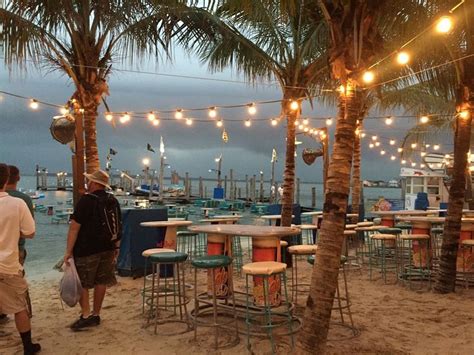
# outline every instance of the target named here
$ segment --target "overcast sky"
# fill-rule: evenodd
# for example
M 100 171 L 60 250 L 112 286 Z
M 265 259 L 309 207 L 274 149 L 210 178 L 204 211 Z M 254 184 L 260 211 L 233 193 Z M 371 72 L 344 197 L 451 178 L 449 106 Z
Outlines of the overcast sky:
M 254 123 L 251 128 L 245 128 L 242 122 L 226 122 L 225 127 L 229 136 L 229 142 L 224 145 L 221 138 L 222 131 L 212 123 L 195 123 L 191 128 L 180 121 L 162 121 L 159 127 L 153 127 L 144 119 L 136 119 L 125 125 L 118 123 L 115 129 L 101 115 L 98 120 L 98 140 L 101 163 L 105 167 L 105 157 L 110 146 L 118 152 L 113 161 L 113 168 L 140 171 L 142 158 L 149 157 L 154 167 L 158 167 L 158 156 L 146 151 L 146 143 L 159 147 L 160 134 L 164 137 L 168 163 L 183 176 L 186 171 L 192 176 L 214 177 L 207 169 L 216 168 L 214 158 L 223 153 L 223 169 L 226 173 L 231 167 L 238 178 L 255 174 L 262 170 L 266 176 L 270 175 L 270 163 L 272 148 L 276 147 L 279 158 L 276 170 L 277 179 L 282 178 L 284 162 L 285 126 L 283 121 L 276 127 L 272 127 L 268 121 Z M 109 80 L 110 96 L 107 100 L 112 111 L 146 111 L 152 109 L 174 109 L 178 107 L 204 107 L 279 99 L 282 95 L 277 87 L 260 86 L 256 87 L 242 84 L 168 77 L 115 71 Z M 25 101 L 3 95 L 0 102 L 0 161 L 18 165 L 24 173 L 32 174 L 36 163 L 53 171 L 70 170 L 70 149 L 53 140 L 50 135 L 49 128 L 53 116 L 59 114 L 53 109 L 43 107 L 33 112 Z M 0 89 L 50 102 L 61 104 L 66 102 L 75 89 L 67 78 L 56 72 L 30 70 L 26 73 L 14 72 L 10 74 L 3 63 L 0 67 Z M 415 123 L 406 121 L 393 128 L 384 127 L 383 121 L 367 121 L 368 136 L 363 146 L 362 177 L 368 179 L 385 179 L 398 178 L 400 165 L 367 148 L 370 132 L 380 131 L 383 136 L 400 139 L 407 128 Z M 178 53 L 174 64 L 141 65 L 142 70 L 173 74 L 237 80 L 244 80 L 229 72 L 216 74 L 209 73 L 206 67 Z M 297 164 L 297 176 L 306 181 L 322 181 L 321 159 L 311 166 L 306 166 L 298 153 Z M 333 116 L 336 112 L 335 108 L 325 107 L 316 102 L 312 111 L 308 104 L 304 106 L 303 114 L 311 116 Z M 280 107 L 277 103 L 259 106 L 256 118 L 270 118 L 279 115 Z M 223 119 L 244 119 L 248 117 L 245 109 L 229 109 L 218 112 Z M 308 138 L 301 137 L 302 144 L 297 148 L 300 153 L 303 148 L 317 148 L 317 143 Z M 115 68 L 131 68 L 127 64 L 115 63 Z M 314 121 L 311 125 L 315 127 L 324 125 L 324 121 Z M 197 118 L 206 117 L 207 112 L 192 114 Z

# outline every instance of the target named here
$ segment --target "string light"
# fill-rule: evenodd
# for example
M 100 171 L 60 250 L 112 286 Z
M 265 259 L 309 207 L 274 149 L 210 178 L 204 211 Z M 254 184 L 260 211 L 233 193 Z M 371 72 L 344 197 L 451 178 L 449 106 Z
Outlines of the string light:
M 69 109 L 65 106 L 60 108 L 60 113 L 63 115 L 65 115 L 69 113 Z
M 299 108 L 299 103 L 297 101 L 293 100 L 292 100 L 290 104 L 290 109 L 294 111 L 298 110 Z
M 183 118 L 183 113 L 182 109 L 177 109 L 174 116 L 175 118 L 175 119 L 179 120 Z
M 392 155 L 391 158 L 392 161 L 396 159 L 396 157 Z
M 301 123 L 298 127 L 299 130 L 303 130 L 304 129 L 304 125 L 302 124 Z
M 375 146 L 378 147 L 382 144 L 378 141 L 376 143 L 375 141 Z
M 152 122 L 152 123 L 154 126 L 158 126 L 160 124 L 160 120 L 158 119 L 154 119 Z
M 35 110 L 39 108 L 39 104 L 37 100 L 33 99 L 31 100 L 29 105 L 31 109 Z
M 216 120 L 216 126 L 218 127 L 222 127 L 223 126 L 223 122 L 220 118 L 217 122 Z
M 337 89 L 338 92 L 343 95 L 345 94 L 345 89 L 344 85 L 340 85 Z
M 412 162 L 411 165 L 412 167 L 416 167 L 416 163 L 414 162 Z
M 210 107 L 209 110 L 208 114 L 210 118 L 215 118 L 217 116 L 217 112 L 215 107 Z
M 361 138 L 362 138 L 366 137 L 366 133 L 364 132 L 361 133 Z
M 411 146 L 412 149 L 415 149 L 417 147 L 417 143 L 412 143 Z
M 420 163 L 420 168 L 424 168 L 425 166 L 426 165 L 422 163 L 421 165 Z
M 371 137 L 372 141 L 377 141 L 378 137 L 375 135 Z
M 373 142 L 372 144 L 371 142 L 369 145 L 369 148 L 373 148 L 374 146 Z
M 462 110 L 464 111 L 460 111 L 459 114 L 458 114 L 461 119 L 468 119 L 470 116 L 470 114 L 468 110 Z
M 445 154 L 445 157 L 446 159 L 450 159 L 450 155 L 449 154 Z
M 425 147 L 428 148 L 430 147 L 430 144 L 426 144 Z
M 156 119 L 156 117 L 154 113 L 152 112 L 150 112 L 147 116 L 147 117 L 150 122 L 154 122 Z
M 453 26 L 453 24 L 452 19 L 448 16 L 444 16 L 440 18 L 436 24 L 436 31 L 439 33 L 445 34 L 450 32 Z
M 380 153 L 381 155 L 385 155 L 387 153 L 383 150 L 381 150 Z
M 400 147 L 397 149 L 398 153 L 399 153 L 403 152 L 403 148 Z
M 297 126 L 299 125 L 299 120 L 295 120 L 294 125 Z
M 422 157 L 426 156 L 427 153 L 423 151 L 421 152 L 420 153 L 421 158 Z
M 255 115 L 257 111 L 255 103 L 252 103 L 248 105 L 248 113 L 251 115 Z
M 333 122 L 332 118 L 330 118 L 326 119 L 326 122 L 325 122 L 327 126 L 331 126 L 333 123 Z
M 186 125 L 191 126 L 193 124 L 193 120 L 191 118 L 187 118 L 186 121 Z
M 271 121 L 271 125 L 274 126 L 276 126 L 278 123 L 276 119 L 274 117 Z
M 124 124 L 130 121 L 130 115 L 127 113 L 124 114 L 124 115 L 120 117 L 120 123 Z
M 393 117 L 387 117 L 385 120 L 385 124 L 387 125 L 391 125 L 393 122 Z
M 311 134 L 315 133 L 314 132 L 314 129 L 310 129 L 309 132 Z
M 429 117 L 425 115 L 421 116 L 419 120 L 421 124 L 425 124 L 429 122 Z
M 402 65 L 406 65 L 409 62 L 410 58 L 409 54 L 407 52 L 403 51 L 397 54 L 397 60 L 398 64 Z
M 440 145 L 436 144 L 433 146 L 433 149 L 437 151 L 438 150 L 440 149 Z
M 392 139 L 393 140 L 390 140 L 389 144 L 393 146 L 394 144 L 395 146 L 396 141 Z
M 248 118 L 245 122 L 245 126 L 248 127 L 252 126 L 251 125 L 251 120 L 249 119 Z
M 404 165 L 406 164 L 406 160 L 401 160 L 401 164 Z
M 375 77 L 374 73 L 371 71 L 367 71 L 363 73 L 362 80 L 366 83 L 372 83 L 374 81 Z
M 309 130 L 309 128 L 308 127 L 304 127 L 303 131 L 304 129 L 304 132 L 308 132 Z
M 105 115 L 105 119 L 109 122 L 111 122 L 113 119 L 113 115 L 107 112 Z
M 304 120 L 303 118 L 303 125 L 308 125 L 309 121 L 306 117 Z

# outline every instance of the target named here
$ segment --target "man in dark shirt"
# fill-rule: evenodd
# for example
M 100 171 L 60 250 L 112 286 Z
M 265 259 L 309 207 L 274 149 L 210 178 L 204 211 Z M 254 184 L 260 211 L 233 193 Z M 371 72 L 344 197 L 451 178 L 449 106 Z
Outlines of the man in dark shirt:
M 87 193 L 81 197 L 71 218 L 71 222 L 68 234 L 67 247 L 64 260 L 67 264 L 72 256 L 83 288 L 80 303 L 82 313 L 79 319 L 71 325 L 71 329 L 78 330 L 87 327 L 100 325 L 100 312 L 106 291 L 106 287 L 116 285 L 115 270 L 115 263 L 120 243 L 121 223 L 120 209 L 118 201 L 110 194 L 106 193 L 105 188 L 109 188 L 109 177 L 106 172 L 99 170 L 91 174 L 84 174 L 87 180 Z M 93 309 L 91 314 L 89 300 L 89 292 L 90 288 L 94 288 Z

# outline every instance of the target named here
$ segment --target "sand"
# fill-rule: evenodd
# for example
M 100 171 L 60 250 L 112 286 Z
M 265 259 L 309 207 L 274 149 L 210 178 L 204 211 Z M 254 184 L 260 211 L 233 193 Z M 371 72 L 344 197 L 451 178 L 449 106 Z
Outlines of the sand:
M 328 353 L 335 354 L 474 354 L 474 289 L 467 290 L 460 288 L 455 294 L 437 295 L 426 290 L 420 291 L 411 290 L 400 284 L 385 285 L 381 280 L 369 281 L 366 271 L 361 272 L 352 271 L 349 276 L 349 287 L 351 295 L 354 322 L 360 333 L 356 338 L 340 339 L 351 334 L 346 329 L 336 326 L 330 332 L 331 340 L 328 345 Z M 34 339 L 40 341 L 43 348 L 42 354 L 225 354 L 247 354 L 245 335 L 241 335 L 239 345 L 226 350 L 213 351 L 213 333 L 211 329 L 202 327 L 198 328 L 198 342 L 194 341 L 192 331 L 181 335 L 167 336 L 153 335 L 153 327 L 143 328 L 144 320 L 141 310 L 140 290 L 144 279 L 119 278 L 119 284 L 108 290 L 102 313 L 102 324 L 98 327 L 80 332 L 73 332 L 67 327 L 79 315 L 79 308 L 62 307 L 58 294 L 58 283 L 61 273 L 44 280 L 30 280 L 30 291 L 33 302 L 34 316 L 32 321 Z M 19 339 L 14 328 L 14 322 L 10 321 L 0 326 L 0 331 L 11 334 L 0 338 L 0 354 L 22 354 Z M 262 338 L 252 338 L 252 348 L 255 354 L 270 354 L 269 342 Z M 288 337 L 278 337 L 278 353 L 285 354 L 291 352 Z M 165 325 L 167 331 L 178 331 L 184 329 L 182 324 Z M 304 278 L 308 278 L 311 270 L 309 266 L 302 262 Z M 243 279 L 236 277 L 236 287 L 243 291 Z M 228 330 L 222 329 L 222 337 L 230 337 L 232 333 Z M 188 284 L 194 279 L 189 269 L 186 274 Z M 200 274 L 200 288 L 204 289 L 204 274 Z

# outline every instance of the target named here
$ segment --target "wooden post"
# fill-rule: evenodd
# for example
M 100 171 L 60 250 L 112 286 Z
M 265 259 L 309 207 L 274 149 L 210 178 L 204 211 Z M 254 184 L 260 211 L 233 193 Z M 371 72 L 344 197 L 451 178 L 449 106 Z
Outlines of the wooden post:
M 317 188 L 313 187 L 311 189 L 312 196 L 312 200 L 311 207 L 314 209 L 316 206 L 316 189 Z
M 300 204 L 300 178 L 297 178 L 296 181 L 297 182 L 296 187 L 296 197 L 295 199 L 297 204 Z
M 324 133 L 324 138 L 322 142 L 323 144 L 323 196 L 326 194 L 327 179 L 328 175 L 329 159 L 329 140 L 328 129 L 326 127 L 322 128 L 322 129 Z M 323 201 L 325 198 L 324 196 Z
M 189 199 L 190 195 L 189 188 L 189 174 L 187 171 L 185 174 L 185 185 L 184 183 L 185 191 L 185 195 L 186 199 Z
M 246 174 L 245 177 L 245 196 L 247 202 L 249 199 L 249 187 L 248 174 Z
M 228 198 L 227 197 L 227 175 L 225 175 L 224 180 L 224 199 Z
M 251 189 L 252 193 L 252 201 L 255 202 L 256 202 L 257 197 L 256 190 L 256 175 L 253 175 L 252 180 L 252 185 Z
M 242 198 L 241 193 L 241 189 L 239 186 L 238 191 L 238 199 L 241 199 Z
M 259 193 L 260 197 L 260 201 L 263 202 L 264 200 L 264 187 L 263 189 L 264 181 L 263 173 L 261 170 L 260 175 L 260 189 Z
M 199 177 L 199 197 L 202 198 L 203 198 L 203 182 L 202 177 Z
M 207 198 L 207 186 L 204 186 L 204 198 Z
M 272 157 L 271 166 L 271 179 L 270 198 L 270 203 L 274 203 L 276 198 L 277 190 L 275 184 L 275 161 Z
M 229 198 L 232 200 L 234 200 L 234 191 L 233 174 L 233 169 L 230 169 L 230 191 Z
M 36 189 L 38 190 L 40 189 L 40 185 L 39 180 L 40 169 L 39 165 L 36 165 Z M 74 166 L 73 167 L 74 169 Z

